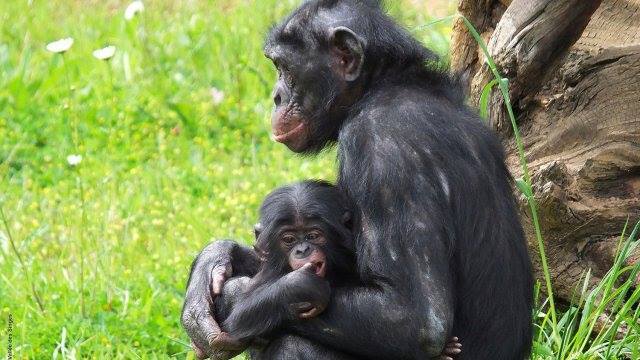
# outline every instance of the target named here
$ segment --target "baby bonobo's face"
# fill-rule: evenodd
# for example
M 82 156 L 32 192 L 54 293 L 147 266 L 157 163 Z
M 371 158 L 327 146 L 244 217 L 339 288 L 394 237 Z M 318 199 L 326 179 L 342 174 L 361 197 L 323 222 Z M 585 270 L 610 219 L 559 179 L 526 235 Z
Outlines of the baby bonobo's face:
M 327 270 L 327 257 L 323 249 L 327 245 L 327 240 L 321 226 L 313 226 L 318 224 L 308 223 L 310 224 L 300 224 L 300 226 L 292 225 L 285 225 L 281 227 L 278 239 L 280 247 L 287 256 L 289 264 L 292 270 L 297 270 L 306 265 L 310 267 L 319 277 L 325 277 Z

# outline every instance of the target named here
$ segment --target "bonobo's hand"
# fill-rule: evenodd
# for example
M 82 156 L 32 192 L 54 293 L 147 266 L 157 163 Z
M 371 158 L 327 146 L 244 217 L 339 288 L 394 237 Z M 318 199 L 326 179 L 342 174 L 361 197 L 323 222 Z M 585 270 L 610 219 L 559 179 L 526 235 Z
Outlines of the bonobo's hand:
M 205 248 L 199 255 L 193 263 L 189 279 L 181 318 L 182 324 L 192 341 L 193 348 L 198 358 L 210 357 L 217 360 L 225 360 L 234 356 L 235 351 L 218 351 L 213 348 L 215 341 L 222 332 L 216 320 L 212 314 L 212 310 L 214 297 L 222 291 L 224 281 L 231 276 L 233 270 L 231 266 L 232 254 L 237 244 L 232 241 L 216 241 Z
M 454 360 L 455 356 L 461 353 L 462 344 L 460 343 L 458 338 L 456 337 L 452 337 L 447 343 L 441 355 L 440 360 Z
M 328 281 L 323 278 L 316 275 L 312 264 L 307 264 L 299 269 L 289 273 L 280 280 L 290 302 L 289 307 L 294 318 L 301 319 L 309 319 L 317 316 L 325 310 L 329 302 L 331 290 Z

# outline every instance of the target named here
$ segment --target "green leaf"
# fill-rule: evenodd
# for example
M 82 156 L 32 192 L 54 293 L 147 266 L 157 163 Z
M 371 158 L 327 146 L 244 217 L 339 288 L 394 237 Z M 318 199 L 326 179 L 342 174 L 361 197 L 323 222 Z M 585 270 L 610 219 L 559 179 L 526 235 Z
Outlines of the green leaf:
M 487 119 L 488 111 L 488 101 L 490 93 L 494 86 L 498 84 L 498 79 L 494 79 L 485 85 L 482 91 L 479 103 L 479 109 L 481 118 L 485 120 Z
M 524 179 L 520 178 L 516 179 L 516 184 L 519 190 L 529 199 L 533 197 L 533 192 L 531 187 Z

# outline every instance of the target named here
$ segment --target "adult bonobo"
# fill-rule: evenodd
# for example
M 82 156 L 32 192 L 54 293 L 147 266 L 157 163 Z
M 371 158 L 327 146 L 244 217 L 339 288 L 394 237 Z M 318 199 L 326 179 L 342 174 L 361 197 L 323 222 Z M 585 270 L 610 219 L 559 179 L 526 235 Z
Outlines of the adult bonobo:
M 439 356 L 449 335 L 457 335 L 465 348 L 460 359 L 524 359 L 531 346 L 532 275 L 523 232 L 517 216 L 510 178 L 499 140 L 463 102 L 463 94 L 451 79 L 433 64 L 437 58 L 385 15 L 376 1 L 352 0 L 307 1 L 270 33 L 264 51 L 278 69 L 279 78 L 274 93 L 275 108 L 273 123 L 274 138 L 298 153 L 315 153 L 327 145 L 337 142 L 339 161 L 338 185 L 354 203 L 355 248 L 360 285 L 333 290 L 328 308 L 316 318 L 296 321 L 287 326 L 288 333 L 360 357 L 374 359 L 425 359 Z M 220 331 L 209 308 L 226 277 L 243 275 L 256 270 L 247 265 L 255 255 L 248 249 L 227 242 L 209 245 L 195 261 L 187 291 L 182 320 L 196 347 L 213 354 L 211 344 Z

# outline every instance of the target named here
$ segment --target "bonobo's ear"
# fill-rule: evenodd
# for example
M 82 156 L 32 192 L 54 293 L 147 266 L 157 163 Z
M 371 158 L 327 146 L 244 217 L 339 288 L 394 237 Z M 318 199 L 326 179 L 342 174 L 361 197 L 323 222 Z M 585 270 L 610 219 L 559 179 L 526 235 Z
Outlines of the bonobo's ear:
M 338 72 L 343 76 L 346 81 L 353 81 L 357 80 L 361 73 L 364 61 L 365 40 L 356 34 L 351 29 L 341 26 L 332 29 L 329 38 L 330 50 L 332 54 L 336 58 L 338 66 Z
M 353 223 L 352 214 L 350 211 L 346 211 L 343 215 L 341 221 L 342 219 L 342 224 L 351 231 L 353 231 Z
M 261 223 L 256 223 L 254 226 L 254 233 L 256 240 L 257 240 L 260 234 L 263 230 L 263 227 Z

